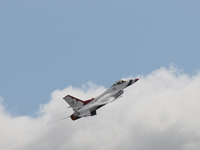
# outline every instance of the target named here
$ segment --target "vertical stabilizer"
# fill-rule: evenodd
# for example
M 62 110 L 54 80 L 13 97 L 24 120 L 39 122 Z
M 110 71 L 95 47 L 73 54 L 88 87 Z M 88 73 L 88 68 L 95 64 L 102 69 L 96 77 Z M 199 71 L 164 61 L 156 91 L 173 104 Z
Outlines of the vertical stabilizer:
M 75 110 L 80 108 L 88 103 L 93 100 L 93 98 L 89 100 L 84 101 L 70 95 L 68 95 L 63 98 L 70 106 L 71 107 Z
M 74 108 L 78 107 L 82 107 L 84 104 L 85 103 L 81 100 L 70 95 L 68 95 L 63 98 L 70 106 L 70 107 Z

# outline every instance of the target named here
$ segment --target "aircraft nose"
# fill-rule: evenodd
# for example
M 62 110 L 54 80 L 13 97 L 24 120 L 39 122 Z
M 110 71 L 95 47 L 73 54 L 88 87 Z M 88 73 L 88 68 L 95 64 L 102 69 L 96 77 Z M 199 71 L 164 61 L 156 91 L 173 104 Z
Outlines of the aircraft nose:
M 137 78 L 133 81 L 136 82 L 140 79 L 138 78 Z
M 125 87 L 127 87 L 133 84 L 134 83 L 134 79 L 133 81 L 132 79 L 128 81 L 128 85 Z
M 137 79 L 132 80 L 134 79 L 129 80 L 129 82 L 127 86 L 126 87 L 130 86 L 131 85 L 139 80 L 139 78 L 135 78 Z

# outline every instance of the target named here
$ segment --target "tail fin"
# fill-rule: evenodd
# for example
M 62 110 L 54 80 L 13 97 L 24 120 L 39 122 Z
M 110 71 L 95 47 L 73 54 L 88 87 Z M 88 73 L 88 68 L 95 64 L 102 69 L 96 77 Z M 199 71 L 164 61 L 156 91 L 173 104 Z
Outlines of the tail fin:
M 93 98 L 89 100 L 85 101 L 83 101 L 70 95 L 68 95 L 63 98 L 71 107 L 76 109 L 80 108 L 88 103 L 93 100 Z
M 84 105 L 83 101 L 79 99 L 69 95 L 68 95 L 63 98 L 72 108 L 81 107 Z

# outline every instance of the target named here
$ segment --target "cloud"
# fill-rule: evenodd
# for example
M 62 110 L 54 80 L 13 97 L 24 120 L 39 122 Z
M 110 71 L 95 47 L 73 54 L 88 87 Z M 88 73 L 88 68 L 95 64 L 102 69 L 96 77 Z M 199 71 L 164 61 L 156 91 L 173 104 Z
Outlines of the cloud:
M 40 114 L 36 117 L 28 116 L 24 116 L 16 117 L 9 114 L 3 105 L 3 98 L 0 98 L 0 149 L 17 150 L 15 149 L 24 150 L 41 150 L 45 149 L 52 150 L 56 149 L 60 150 L 69 149 L 81 149 L 86 150 L 95 149 L 99 150 L 108 149 L 120 150 L 121 149 L 153 150 L 157 149 L 168 150 L 197 150 L 200 146 L 200 91 L 200 75 L 199 73 L 194 76 L 187 75 L 172 67 L 168 69 L 162 67 L 148 75 L 143 77 L 136 83 L 126 89 L 122 98 L 114 102 L 103 107 L 97 111 L 97 116 L 85 118 L 75 121 L 68 119 L 61 121 L 61 119 L 72 114 L 72 109 L 62 109 L 54 110 L 57 108 L 66 107 L 69 105 L 62 99 L 65 95 L 69 94 L 84 100 L 97 96 L 107 89 L 103 86 L 99 86 L 89 82 L 80 88 L 70 86 L 62 90 L 55 90 L 51 95 L 51 100 L 46 104 L 40 106 L 40 111 L 45 113 Z

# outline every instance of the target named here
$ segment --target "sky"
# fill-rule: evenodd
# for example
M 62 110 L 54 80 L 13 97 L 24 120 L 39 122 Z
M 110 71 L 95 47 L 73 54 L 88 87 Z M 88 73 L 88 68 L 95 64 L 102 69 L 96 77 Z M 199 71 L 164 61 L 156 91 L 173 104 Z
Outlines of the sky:
M 173 67 L 169 68 L 162 67 L 154 71 L 126 89 L 122 98 L 110 103 L 98 110 L 96 116 L 83 118 L 73 121 L 70 118 L 63 120 L 66 116 L 73 113 L 71 109 L 61 109 L 66 106 L 66 102 L 61 100 L 68 92 L 83 99 L 94 96 L 106 90 L 104 86 L 95 84 L 90 82 L 79 88 L 77 87 L 69 86 L 61 90 L 56 90 L 51 93 L 51 97 L 48 103 L 40 106 L 40 112 L 37 117 L 27 116 L 12 116 L 1 103 L 0 106 L 0 149 L 19 150 L 41 150 L 45 149 L 52 150 L 56 149 L 61 150 L 68 149 L 79 150 L 77 149 L 90 150 L 96 149 L 101 150 L 107 149 L 116 150 L 126 149 L 149 150 L 161 149 L 166 150 L 198 150 L 200 146 L 200 111 L 199 107 L 200 103 L 200 95 L 199 91 L 200 85 L 200 72 L 196 75 L 191 77 L 179 70 Z M 60 109 L 55 110 L 56 107 Z
M 1 0 L 0 5 L 0 97 L 1 122 L 5 122 L 1 126 L 1 137 L 4 142 L 0 147 L 5 148 L 15 140 L 16 136 L 10 137 L 14 133 L 21 136 L 10 149 L 43 149 L 48 147 L 47 143 L 51 142 L 52 146 L 62 150 L 67 148 L 76 149 L 83 147 L 87 149 L 93 149 L 94 145 L 89 145 L 88 140 L 92 140 L 95 144 L 99 145 L 99 149 L 116 149 L 126 143 L 127 149 L 134 148 L 141 150 L 147 148 L 156 149 L 196 150 L 199 145 L 199 127 L 198 117 L 199 95 L 197 91 L 199 85 L 200 43 L 200 12 L 199 8 L 200 2 L 196 0 L 188 1 L 173 0 L 163 1 L 149 0 L 135 1 L 113 1 L 96 1 L 92 0 L 84 1 L 46 1 L 9 1 Z M 72 110 L 47 111 L 68 106 L 61 97 L 70 94 L 85 100 L 97 96 L 112 85 L 116 80 L 134 78 L 141 77 L 140 81 L 124 93 L 124 98 L 101 109 L 97 116 L 73 123 L 69 121 L 59 123 L 60 118 L 71 115 Z M 35 113 L 43 109 L 48 112 L 39 115 Z M 57 137 L 60 141 L 55 140 L 54 133 L 58 133 Z M 116 139 L 109 143 L 109 139 L 115 137 Z M 25 143 L 21 144 L 24 139 L 28 139 Z M 91 137 L 96 132 L 96 138 Z M 82 139 L 82 133 L 86 138 Z M 45 131 L 40 133 L 41 129 Z

